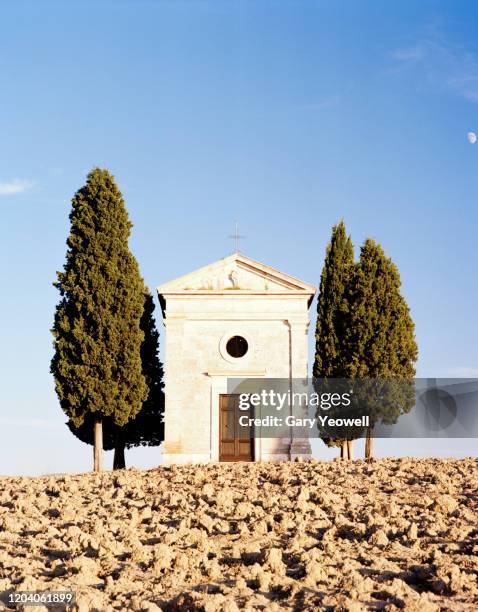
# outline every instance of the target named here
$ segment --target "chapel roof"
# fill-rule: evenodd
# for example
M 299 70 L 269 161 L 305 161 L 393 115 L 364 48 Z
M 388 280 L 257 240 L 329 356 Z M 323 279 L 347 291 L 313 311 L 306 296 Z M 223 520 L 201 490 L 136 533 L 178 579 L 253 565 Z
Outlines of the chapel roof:
M 316 287 L 270 266 L 254 260 L 239 252 L 226 257 L 160 285 L 157 290 L 161 305 L 164 313 L 166 299 L 170 296 L 185 294 L 210 296 L 215 295 L 231 296 L 248 294 L 255 295 L 261 295 L 300 294 L 308 297 L 309 306 L 316 291 Z

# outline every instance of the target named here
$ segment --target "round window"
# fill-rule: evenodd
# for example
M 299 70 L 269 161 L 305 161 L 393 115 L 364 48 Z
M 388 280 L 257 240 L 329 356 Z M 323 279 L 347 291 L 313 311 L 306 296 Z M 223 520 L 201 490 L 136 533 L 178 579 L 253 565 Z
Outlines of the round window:
M 240 336 L 232 336 L 228 341 L 226 345 L 226 349 L 228 354 L 232 357 L 237 358 L 241 358 L 247 353 L 248 349 L 248 342 L 244 337 Z

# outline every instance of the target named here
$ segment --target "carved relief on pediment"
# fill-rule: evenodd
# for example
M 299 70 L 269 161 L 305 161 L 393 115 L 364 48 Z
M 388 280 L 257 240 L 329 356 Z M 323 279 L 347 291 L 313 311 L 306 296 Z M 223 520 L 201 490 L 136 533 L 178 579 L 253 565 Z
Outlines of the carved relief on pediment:
M 238 289 L 242 289 L 251 288 L 249 284 L 245 283 L 243 277 L 236 268 L 229 269 L 225 269 L 210 276 L 200 278 L 181 287 L 184 290 L 222 290 L 227 289 L 231 290 Z

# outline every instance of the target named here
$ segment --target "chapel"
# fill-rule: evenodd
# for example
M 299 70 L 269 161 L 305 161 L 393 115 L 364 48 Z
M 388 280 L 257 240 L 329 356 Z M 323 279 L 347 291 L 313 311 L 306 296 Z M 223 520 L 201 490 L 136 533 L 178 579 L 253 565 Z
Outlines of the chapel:
M 250 435 L 238 426 L 238 400 L 236 395 L 228 392 L 228 380 L 239 378 L 308 378 L 308 343 L 309 309 L 316 290 L 314 286 L 237 252 L 225 258 L 157 287 L 166 332 L 165 349 L 165 438 L 163 446 L 163 464 L 200 463 L 215 461 L 250 461 L 293 460 L 298 457 L 311 458 L 309 440 L 288 437 L 267 439 Z

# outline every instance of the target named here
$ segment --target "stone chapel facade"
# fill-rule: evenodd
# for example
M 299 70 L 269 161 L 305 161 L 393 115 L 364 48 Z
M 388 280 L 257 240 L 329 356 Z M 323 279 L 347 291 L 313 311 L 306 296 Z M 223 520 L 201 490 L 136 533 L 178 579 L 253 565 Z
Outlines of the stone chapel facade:
M 235 409 L 234 397 L 227 394 L 227 378 L 306 378 L 308 373 L 308 344 L 309 308 L 316 290 L 313 286 L 238 253 L 230 256 L 162 285 L 157 289 L 166 331 L 165 354 L 165 440 L 162 446 L 164 465 L 216 461 L 235 461 L 292 460 L 297 457 L 311 457 L 308 440 L 290 438 L 237 440 L 226 422 Z

